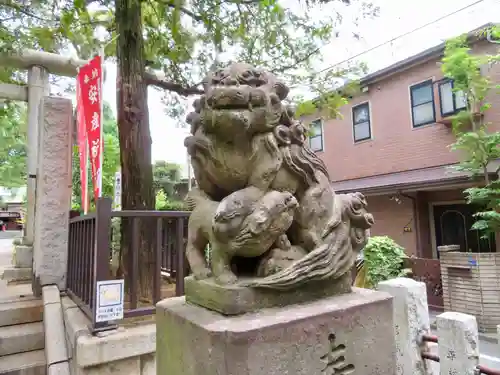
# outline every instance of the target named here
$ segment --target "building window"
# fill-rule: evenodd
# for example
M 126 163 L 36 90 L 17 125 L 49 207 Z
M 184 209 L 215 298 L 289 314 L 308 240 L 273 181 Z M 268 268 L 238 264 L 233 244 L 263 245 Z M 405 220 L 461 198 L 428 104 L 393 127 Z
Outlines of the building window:
M 363 103 L 352 108 L 353 127 L 353 131 L 354 141 L 358 142 L 372 138 L 371 137 L 371 131 L 370 116 L 369 103 Z
M 410 87 L 411 103 L 413 127 L 417 127 L 436 122 L 435 121 L 435 108 L 433 90 L 433 84 L 432 80 L 429 80 Z
M 467 108 L 467 100 L 464 92 L 460 90 L 461 91 L 453 91 L 454 86 L 453 84 L 453 80 L 447 80 L 439 84 L 439 92 L 440 102 L 441 116 L 444 117 L 452 115 L 458 112 Z
M 310 125 L 309 138 L 309 145 L 312 150 L 316 152 L 319 151 L 323 151 L 323 123 L 321 119 L 317 119 L 317 120 L 312 121 Z

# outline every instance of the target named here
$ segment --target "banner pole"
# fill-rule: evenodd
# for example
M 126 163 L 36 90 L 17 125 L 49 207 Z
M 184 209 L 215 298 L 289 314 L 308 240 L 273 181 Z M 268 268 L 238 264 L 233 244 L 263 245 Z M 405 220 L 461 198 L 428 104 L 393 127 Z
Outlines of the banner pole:
M 98 175 L 99 198 L 102 197 L 102 182 L 104 153 L 103 126 L 103 104 L 104 102 L 103 97 L 104 75 L 104 65 L 105 53 L 104 46 L 99 47 L 99 53 L 101 66 L 100 85 L 100 117 L 99 115 L 100 121 L 100 152 L 99 169 L 100 173 Z
M 84 214 L 85 216 L 88 212 L 88 156 L 89 154 L 87 138 L 87 133 L 85 121 L 82 113 L 83 109 L 79 102 L 80 102 L 81 98 L 80 84 L 78 78 L 79 70 L 78 68 L 77 80 L 76 84 L 77 96 L 77 137 L 79 152 L 79 157 L 80 171 L 84 173 L 80 173 L 80 179 L 81 187 L 85 186 L 85 189 L 83 189 L 81 198 L 83 207 Z M 85 149 L 84 156 L 85 154 L 85 158 L 81 166 L 81 155 L 84 150 L 80 150 L 81 146 L 80 139 L 80 131 L 83 125 L 83 137 L 84 137 L 83 141 Z M 83 120 L 84 124 L 81 124 L 81 120 Z

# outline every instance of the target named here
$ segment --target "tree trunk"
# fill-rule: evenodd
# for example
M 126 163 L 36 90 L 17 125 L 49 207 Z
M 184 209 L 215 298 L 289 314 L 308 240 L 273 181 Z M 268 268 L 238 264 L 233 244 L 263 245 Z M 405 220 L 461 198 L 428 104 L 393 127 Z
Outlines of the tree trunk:
M 147 102 L 147 87 L 144 75 L 143 40 L 141 18 L 141 0 L 115 0 L 115 13 L 118 38 L 117 47 L 117 106 L 118 128 L 120 147 L 123 195 L 122 196 L 122 209 L 127 210 L 154 210 L 154 202 L 151 151 L 151 142 Z M 155 228 L 142 219 L 140 226 L 139 253 L 139 290 L 142 297 L 151 296 L 154 271 L 153 234 L 149 228 Z M 122 220 L 122 263 L 129 291 L 130 285 L 131 261 L 130 253 L 131 247 L 132 224 L 130 220 Z

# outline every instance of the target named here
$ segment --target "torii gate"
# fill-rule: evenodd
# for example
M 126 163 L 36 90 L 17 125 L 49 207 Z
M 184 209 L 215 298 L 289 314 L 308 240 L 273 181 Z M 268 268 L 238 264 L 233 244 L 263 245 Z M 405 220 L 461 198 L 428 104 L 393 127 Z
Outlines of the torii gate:
M 69 116 L 63 120 L 67 122 L 67 127 L 64 132 L 68 139 L 66 146 L 67 152 L 64 156 L 65 160 L 58 166 L 64 169 L 64 162 L 71 176 L 71 148 L 73 141 L 74 123 L 72 117 L 72 108 L 66 104 L 61 106 L 62 99 L 51 98 L 46 101 L 50 88 L 48 80 L 49 73 L 67 77 L 76 77 L 79 67 L 85 65 L 88 61 L 61 56 L 57 54 L 27 49 L 17 53 L 0 53 L 0 65 L 16 69 L 28 70 L 28 82 L 26 86 L 0 83 L 0 99 L 7 99 L 28 102 L 27 149 L 27 206 L 26 221 L 23 245 L 30 246 L 33 257 L 33 291 L 36 295 L 41 293 L 41 287 L 46 284 L 58 284 L 60 290 L 65 290 L 65 283 L 67 252 L 67 242 L 57 246 L 53 245 L 57 238 L 64 238 L 64 232 L 56 234 L 50 239 L 36 246 L 44 247 L 43 251 L 34 247 L 37 241 L 35 237 L 35 223 L 45 219 L 45 212 L 36 212 L 35 207 L 39 207 L 41 203 L 37 199 L 54 200 L 54 194 L 51 198 L 43 197 L 45 193 L 37 194 L 38 189 L 43 187 L 43 166 L 47 165 L 46 159 L 51 154 L 43 147 L 52 136 L 39 124 L 45 120 L 41 116 L 46 105 L 65 110 L 71 109 Z M 166 89 L 172 89 L 173 84 L 164 80 L 163 74 L 152 71 L 145 72 L 147 83 Z M 60 223 L 67 226 L 67 217 L 69 213 L 71 195 L 65 190 L 61 196 L 62 200 L 68 198 L 68 202 L 62 202 L 61 212 L 66 212 L 66 223 Z M 58 247 L 59 254 L 43 253 L 53 251 L 52 247 Z M 72 188 L 63 186 L 63 190 Z M 51 192 L 45 187 L 44 192 Z

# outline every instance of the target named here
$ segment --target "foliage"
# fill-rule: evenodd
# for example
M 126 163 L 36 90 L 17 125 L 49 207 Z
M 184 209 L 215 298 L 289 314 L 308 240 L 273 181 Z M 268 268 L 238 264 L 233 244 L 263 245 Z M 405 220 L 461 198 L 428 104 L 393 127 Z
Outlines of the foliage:
M 184 210 L 185 208 L 183 202 L 179 200 L 180 198 L 176 188 L 181 183 L 181 166 L 177 164 L 164 161 L 156 161 L 153 167 L 153 186 L 156 193 L 155 204 L 157 210 Z
M 297 3 L 274 0 L 194 0 L 190 1 L 156 0 L 53 0 L 22 2 L 0 0 L 0 52 L 32 48 L 53 52 L 76 51 L 80 58 L 88 58 L 100 48 L 104 46 L 106 57 L 118 59 L 117 102 L 118 123 L 122 171 L 124 208 L 151 209 L 154 203 L 151 155 L 151 137 L 149 129 L 146 84 L 153 84 L 166 90 L 165 99 L 168 113 L 178 120 L 183 110 L 181 96 L 196 95 L 203 92 L 201 81 L 207 71 L 237 59 L 278 73 L 292 85 L 301 82 L 311 85 L 317 80 L 328 87 L 333 86 L 310 72 L 315 70 L 313 62 L 319 60 L 321 48 L 331 40 L 346 8 L 358 6 L 352 13 L 363 16 L 376 15 L 379 9 L 363 0 L 309 0 Z M 139 276 L 142 294 L 151 274 L 147 268 L 152 266 L 153 253 L 146 250 Z M 144 228 L 141 237 L 141 248 L 152 249 L 149 231 Z M 145 66 L 162 71 L 164 79 L 152 78 L 144 74 Z M 318 14 L 310 9 L 313 4 L 331 8 Z M 122 236 L 123 245 L 127 245 L 127 228 L 124 224 Z M 0 72 L 0 77 L 12 78 L 12 74 Z M 96 38 L 96 29 L 102 32 L 102 38 Z M 128 250 L 123 246 L 126 259 Z
M 164 79 L 154 82 L 165 90 L 165 100 L 169 113 L 177 119 L 185 106 L 180 105 L 182 96 L 202 93 L 201 80 L 206 71 L 235 59 L 245 61 L 271 70 L 285 77 L 291 85 L 304 83 L 311 87 L 318 86 L 318 90 L 333 87 L 333 80 L 344 72 L 330 70 L 319 74 L 314 73 L 313 65 L 320 61 L 321 48 L 339 34 L 335 31 L 343 19 L 343 14 L 351 8 L 357 16 L 353 20 L 356 24 L 360 18 L 378 16 L 378 8 L 363 0 L 345 0 L 309 1 L 286 5 L 276 0 L 197 0 L 189 2 L 181 1 L 150 0 L 140 3 L 140 8 L 144 41 L 143 55 L 148 67 L 163 71 Z M 88 58 L 95 54 L 100 46 L 104 46 L 106 56 L 110 59 L 115 59 L 117 48 L 117 26 L 115 16 L 116 1 L 47 0 L 26 2 L 0 1 L 0 53 L 30 48 L 58 53 L 76 52 L 80 58 Z M 0 67 L 0 82 L 24 82 L 26 74 Z M 319 13 L 311 5 L 318 5 L 328 10 Z M 121 144 L 122 148 L 133 146 Z
M 476 220 L 471 229 L 480 230 L 485 238 L 500 229 L 500 215 L 498 211 L 500 207 L 500 188 L 499 181 L 490 181 L 490 163 L 496 159 L 500 158 L 500 132 L 489 131 L 489 123 L 484 122 L 484 115 L 491 108 L 491 104 L 486 101 L 491 90 L 500 86 L 493 84 L 488 76 L 482 73 L 481 68 L 490 66 L 500 61 L 500 53 L 495 55 L 480 55 L 474 54 L 468 43 L 466 34 L 447 41 L 442 62 L 442 70 L 445 76 L 453 80 L 454 90 L 463 92 L 467 99 L 467 108 L 454 116 L 452 123 L 456 141 L 450 146 L 452 150 L 461 152 L 462 160 L 455 169 L 468 172 L 475 176 L 483 177 L 485 187 L 476 187 L 465 190 L 468 203 L 483 207 L 482 211 L 475 214 Z M 500 32 L 500 28 L 494 28 L 489 30 L 494 35 Z M 489 31 L 483 30 L 482 34 Z M 500 172 L 500 167 L 496 172 Z
M 323 82 L 327 74 L 313 74 L 314 67 L 319 60 L 322 46 L 338 36 L 338 27 L 344 20 L 343 14 L 352 11 L 356 16 L 352 21 L 357 24 L 360 18 L 378 16 L 379 9 L 370 2 L 363 0 L 338 0 L 295 2 L 285 4 L 276 0 L 213 0 L 177 1 L 151 0 L 141 2 L 142 24 L 144 40 L 144 57 L 149 67 L 163 71 L 165 78 L 163 88 L 171 92 L 182 95 L 196 94 L 200 92 L 200 85 L 203 74 L 214 66 L 224 64 L 232 60 L 241 60 L 269 69 L 286 77 L 290 84 Z M 54 52 L 63 52 L 73 48 L 81 58 L 87 58 L 98 51 L 98 45 L 104 45 L 106 56 L 113 57 L 116 53 L 116 36 L 115 1 L 47 0 L 42 2 L 32 1 L 28 3 L 5 1 L 0 2 L 0 50 L 18 50 L 25 47 Z M 179 104 L 179 96 L 167 94 L 166 102 Z M 167 108 L 175 116 L 182 109 L 177 104 Z M 101 42 L 96 36 L 96 28 L 101 30 Z
M 311 85 L 311 92 L 317 96 L 312 100 L 302 100 L 299 98 L 294 98 L 297 103 L 295 113 L 297 117 L 306 116 L 319 112 L 328 118 L 337 118 L 341 117 L 339 109 L 348 103 L 350 98 L 359 93 L 360 87 L 359 82 L 359 78 L 367 72 L 367 66 L 363 63 L 359 63 L 348 68 L 339 70 L 326 70 L 322 75 L 323 84 Z M 337 84 L 332 87 L 331 82 L 337 80 Z M 338 89 L 334 87 L 341 85 Z
M 8 188 L 17 187 L 26 185 L 27 159 L 27 135 L 26 106 L 11 102 L 0 103 L 0 177 L 1 185 Z
M 103 109 L 103 123 L 104 145 L 104 154 L 102 180 L 102 187 L 103 191 L 102 195 L 106 197 L 114 197 L 114 189 L 115 173 L 119 170 L 120 164 L 120 158 L 119 143 L 117 135 L 117 131 L 116 120 L 108 104 L 104 102 Z M 82 199 L 81 195 L 80 164 L 78 146 L 73 147 L 73 161 L 72 178 L 73 184 L 72 205 L 72 209 L 77 210 L 81 210 L 81 205 Z M 93 194 L 90 167 L 90 160 L 88 166 L 88 193 L 93 206 L 95 201 Z
M 121 223 L 121 218 L 117 217 L 113 217 L 111 220 L 111 251 L 113 255 L 118 254 L 120 249 L 121 239 L 121 233 L 120 229 Z
M 183 211 L 187 210 L 183 202 L 182 201 L 170 200 L 167 196 L 163 190 L 158 190 L 156 194 L 155 209 L 161 211 Z
M 161 190 L 165 193 L 167 197 L 172 197 L 175 192 L 175 185 L 180 182 L 181 176 L 181 166 L 177 164 L 164 161 L 156 161 L 153 166 L 153 186 L 156 191 Z
M 369 238 L 367 245 L 363 248 L 364 262 L 363 266 L 365 274 L 365 287 L 374 288 L 379 282 L 407 275 L 408 271 L 404 267 L 404 259 L 407 257 L 402 247 L 393 240 L 387 236 L 374 236 Z

